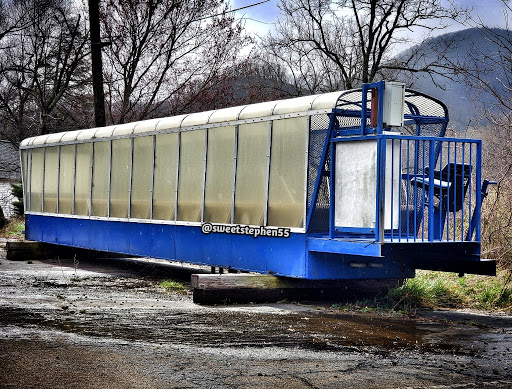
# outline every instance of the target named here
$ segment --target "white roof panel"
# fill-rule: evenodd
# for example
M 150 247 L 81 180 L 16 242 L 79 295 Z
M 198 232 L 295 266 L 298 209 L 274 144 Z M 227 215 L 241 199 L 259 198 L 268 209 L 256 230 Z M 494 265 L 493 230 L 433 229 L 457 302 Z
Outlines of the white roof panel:
M 215 111 L 210 117 L 208 123 L 216 123 L 232 121 L 237 120 L 239 115 L 242 111 L 247 105 L 243 106 L 240 106 L 221 109 Z
M 162 118 L 158 123 L 155 130 L 159 131 L 163 130 L 176 129 L 180 128 L 182 121 L 188 116 L 186 113 L 185 115 L 181 115 L 177 116 Z
M 110 137 L 112 136 L 114 131 L 117 126 L 113 125 L 114 126 L 109 126 L 105 127 L 97 128 L 95 132 L 94 133 L 93 138 L 105 138 Z
M 87 129 L 79 131 L 77 135 L 77 140 L 86 140 L 93 139 L 94 137 L 94 135 L 97 130 L 96 128 L 90 128 L 92 129 Z
M 207 124 L 210 117 L 215 111 L 208 111 L 204 112 L 194 113 L 187 116 L 183 121 L 181 125 L 181 127 L 197 126 Z
M 112 136 L 116 136 L 131 135 L 133 132 L 134 127 L 140 122 L 134 122 L 132 123 L 127 123 L 119 125 L 117 125 L 112 133 Z
M 49 135 L 45 142 L 46 144 L 57 143 L 61 142 L 63 137 L 66 133 L 67 132 L 63 132 L 59 133 L 54 133 Z
M 69 131 L 65 133 L 61 139 L 62 142 L 76 141 L 78 134 L 82 131 Z
M 32 143 L 32 145 L 41 145 L 45 143 L 47 138 L 51 135 L 40 135 L 42 136 L 35 137 Z
M 279 101 L 273 101 L 271 102 L 266 102 L 255 104 L 249 105 L 242 109 L 239 118 L 240 120 L 257 118 L 269 116 L 272 114 L 274 108 Z
M 335 105 L 339 96 L 344 92 L 330 92 L 332 93 L 328 93 L 315 96 L 315 98 L 312 102 L 312 105 L 311 109 L 313 110 L 330 109 L 334 108 Z
M 312 103 L 318 95 L 314 95 L 312 96 L 308 96 L 300 97 L 292 99 L 282 100 L 278 102 L 273 111 L 274 115 L 302 112 L 310 110 Z
M 149 132 L 155 131 L 158 123 L 165 119 L 161 119 L 159 118 L 157 119 L 152 119 L 138 122 L 135 127 L 133 131 L 134 134 Z
M 31 138 L 27 138 L 23 140 L 20 144 L 20 146 L 28 146 L 30 143 L 34 138 L 32 136 Z

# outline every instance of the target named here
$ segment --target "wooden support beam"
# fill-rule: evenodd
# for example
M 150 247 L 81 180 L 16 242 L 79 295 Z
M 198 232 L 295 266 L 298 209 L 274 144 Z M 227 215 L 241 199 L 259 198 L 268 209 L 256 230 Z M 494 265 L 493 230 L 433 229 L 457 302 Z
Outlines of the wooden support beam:
M 295 301 L 308 300 L 333 300 L 340 301 L 346 299 L 351 299 L 375 297 L 380 294 L 386 294 L 388 290 L 398 284 L 399 280 L 311 280 L 297 279 L 261 274 L 233 274 L 229 273 L 224 275 L 214 274 L 192 274 L 191 279 L 194 302 L 202 304 L 242 303 L 253 302 L 276 302 L 282 300 L 291 300 Z
M 37 260 L 55 258 L 59 257 L 64 258 L 72 258 L 76 256 L 78 258 L 112 258 L 110 257 L 120 258 L 124 255 L 70 247 L 32 241 L 6 241 L 6 259 L 15 261 L 32 260 Z
M 15 261 L 18 260 L 31 260 L 41 258 L 43 249 L 41 243 L 37 242 L 27 241 L 7 241 L 6 244 L 6 259 Z

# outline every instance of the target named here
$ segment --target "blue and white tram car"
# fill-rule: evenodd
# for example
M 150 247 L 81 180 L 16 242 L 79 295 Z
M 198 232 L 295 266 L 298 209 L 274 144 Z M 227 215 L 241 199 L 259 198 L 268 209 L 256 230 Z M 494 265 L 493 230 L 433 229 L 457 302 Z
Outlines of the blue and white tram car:
M 495 261 L 480 259 L 480 209 L 486 184 L 481 177 L 481 140 L 444 137 L 448 121 L 447 107 L 438 100 L 405 88 L 402 84 L 380 82 L 363 85 L 362 89 L 330 93 L 97 128 L 38 136 L 24 140 L 20 145 L 25 205 L 27 239 L 60 245 L 141 256 L 145 256 L 306 279 L 373 279 L 414 277 L 415 269 L 430 269 L 462 273 L 495 274 Z

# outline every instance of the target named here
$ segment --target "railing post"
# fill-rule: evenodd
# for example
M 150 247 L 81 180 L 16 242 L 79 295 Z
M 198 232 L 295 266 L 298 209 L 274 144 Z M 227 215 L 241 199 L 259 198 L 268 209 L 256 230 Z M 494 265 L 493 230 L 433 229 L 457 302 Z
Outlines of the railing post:
M 386 139 L 381 134 L 377 138 L 377 172 L 376 195 L 376 226 L 375 237 L 376 241 L 383 242 L 384 240 L 385 218 L 385 181 L 386 159 Z
M 475 241 L 480 242 L 481 238 L 481 215 L 482 193 L 482 184 L 481 180 L 482 180 L 481 174 L 482 154 L 482 144 L 481 140 L 477 142 L 476 159 L 477 157 L 476 164 L 476 202 L 475 206 L 477 211 L 473 220 L 475 227 L 476 233 L 475 237 Z
M 428 239 L 431 243 L 434 239 L 434 182 L 435 158 L 435 154 L 434 141 L 430 140 L 429 145 L 429 175 L 428 180 L 429 184 L 428 197 Z

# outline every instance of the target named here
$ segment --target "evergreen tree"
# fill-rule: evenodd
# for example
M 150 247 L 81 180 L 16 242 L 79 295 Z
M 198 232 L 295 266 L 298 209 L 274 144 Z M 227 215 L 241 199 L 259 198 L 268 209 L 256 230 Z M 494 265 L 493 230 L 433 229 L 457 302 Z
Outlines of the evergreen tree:
M 18 199 L 12 202 L 12 203 L 14 207 L 14 214 L 17 216 L 23 216 L 24 214 L 23 189 L 21 185 L 11 184 L 12 189 L 11 190 L 11 194 Z

